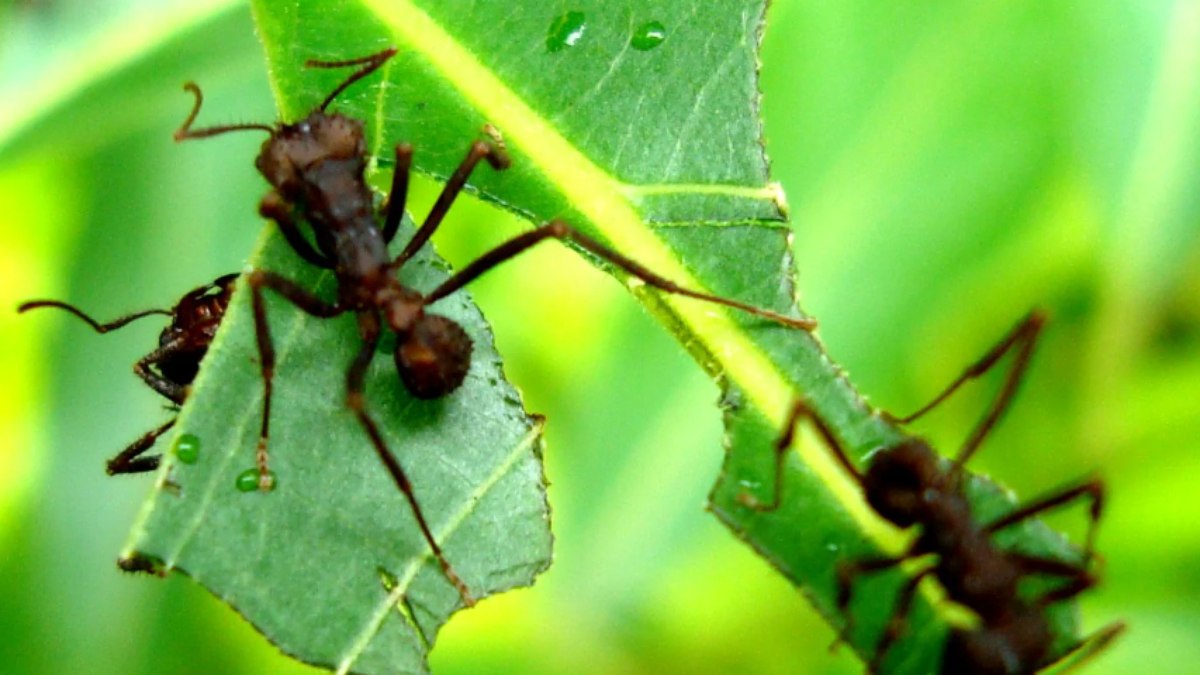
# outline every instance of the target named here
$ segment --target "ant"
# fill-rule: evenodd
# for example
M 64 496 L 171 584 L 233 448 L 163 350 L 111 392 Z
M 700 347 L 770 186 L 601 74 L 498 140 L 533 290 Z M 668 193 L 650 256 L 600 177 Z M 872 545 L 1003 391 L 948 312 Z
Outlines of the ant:
M 50 307 L 63 309 L 84 321 L 100 334 L 118 329 L 136 320 L 153 315 L 171 316 L 171 323 L 160 332 L 158 347 L 135 363 L 133 372 L 153 390 L 169 400 L 176 409 L 184 403 L 196 374 L 228 307 L 237 274 L 223 275 L 210 283 L 191 290 L 170 310 L 154 309 L 133 313 L 103 324 L 69 303 L 53 300 L 34 300 L 23 303 L 17 308 L 20 314 L 32 309 Z M 160 463 L 161 455 L 143 456 L 163 434 L 173 427 L 176 421 L 174 417 L 162 425 L 144 434 L 107 462 L 106 470 L 109 475 L 143 473 L 156 470 Z
M 294 123 L 224 125 L 193 130 L 192 125 L 203 103 L 200 89 L 192 82 L 184 87 L 196 97 L 194 107 L 175 135 L 176 140 L 203 138 L 234 131 L 257 130 L 268 133 L 255 165 L 272 187 L 259 204 L 260 214 L 276 223 L 289 244 L 304 261 L 334 272 L 338 297 L 330 303 L 276 273 L 256 269 L 248 274 L 264 390 L 262 421 L 256 456 L 260 490 L 271 490 L 275 482 L 267 467 L 267 448 L 275 357 L 263 294 L 269 288 L 310 316 L 324 319 L 354 312 L 363 344 L 346 372 L 346 403 L 368 435 L 377 454 L 407 500 L 429 548 L 467 606 L 475 604 L 465 583 L 458 577 L 433 536 L 404 469 L 388 448 L 364 401 L 364 378 L 384 329 L 397 335 L 394 359 L 401 382 L 416 399 L 435 399 L 448 395 L 463 383 L 471 362 L 472 340 L 458 324 L 443 316 L 425 312 L 427 307 L 455 292 L 485 272 L 546 239 L 567 240 L 660 290 L 729 306 L 794 327 L 810 330 L 816 325 L 811 319 L 788 317 L 731 300 L 682 288 L 557 220 L 517 236 L 486 253 L 426 294 L 406 286 L 396 277 L 408 260 L 429 240 L 479 162 L 485 160 L 496 170 L 504 170 L 511 161 L 501 145 L 477 140 L 447 182 L 429 214 L 402 251 L 392 258 L 386 248 L 397 232 L 405 205 L 414 147 L 404 142 L 396 146 L 392 187 L 383 209 L 381 228 L 377 223 L 370 188 L 363 177 L 368 161 L 362 121 L 325 110 L 348 87 L 381 67 L 398 51 L 392 47 L 364 57 L 338 61 L 308 60 L 305 67 L 333 69 L 359 66 L 305 118 Z M 303 219 L 310 225 L 316 248 L 301 234 L 296 221 Z
M 1032 673 L 1066 657 L 1050 658 L 1054 636 L 1045 612 L 1047 606 L 1073 598 L 1096 584 L 1087 567 L 1093 558 L 1094 536 L 1104 502 L 1104 485 L 1094 478 L 1053 492 L 984 524 L 974 518 L 964 490 L 964 466 L 1007 409 L 1028 366 L 1037 339 L 1045 323 L 1045 315 L 1035 310 L 929 403 L 905 418 L 882 414 L 894 424 L 907 425 L 935 408 L 965 383 L 989 372 L 1009 351 L 1017 351 L 1013 363 L 995 399 L 949 466 L 923 439 L 911 436 L 875 452 L 864 472 L 855 467 L 835 433 L 804 399 L 797 400 L 775 445 L 775 494 L 772 501 L 764 504 L 747 495 L 741 501 L 761 512 L 779 507 L 782 463 L 794 439 L 795 425 L 802 419 L 809 419 L 840 465 L 861 487 L 867 502 L 880 516 L 901 529 L 922 528 L 910 548 L 899 556 L 866 558 L 841 563 L 837 572 L 837 606 L 846 615 L 856 577 L 893 568 L 906 561 L 932 555 L 936 560 L 910 578 L 901 589 L 893 613 L 869 663 L 867 672 L 876 672 L 892 644 L 903 632 L 920 580 L 934 575 L 950 600 L 975 612 L 979 621 L 975 629 L 953 628 L 943 652 L 941 673 Z M 992 538 L 997 532 L 1081 498 L 1090 498 L 1089 525 L 1080 563 L 1000 549 Z M 1107 645 L 1125 627 L 1119 621 L 1070 647 L 1068 655 L 1086 648 L 1090 655 Z M 1029 600 L 1018 594 L 1019 582 L 1034 575 L 1062 579 L 1062 584 Z M 849 617 L 841 637 L 849 635 L 851 624 Z

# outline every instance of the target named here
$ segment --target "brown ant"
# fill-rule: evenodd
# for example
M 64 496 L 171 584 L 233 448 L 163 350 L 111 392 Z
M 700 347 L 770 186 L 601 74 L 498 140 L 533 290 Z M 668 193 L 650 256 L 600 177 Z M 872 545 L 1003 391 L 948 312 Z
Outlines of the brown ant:
M 979 523 L 973 516 L 964 489 L 964 466 L 1011 403 L 1046 318 L 1035 310 L 927 405 L 905 418 L 885 417 L 904 426 L 935 408 L 963 384 L 990 371 L 1004 355 L 1015 349 L 1014 362 L 995 400 L 949 466 L 923 439 L 911 436 L 875 452 L 864 473 L 857 468 L 830 427 L 803 399 L 796 402 L 775 448 L 775 497 L 767 504 L 745 495 L 741 501 L 758 510 L 772 510 L 780 504 L 782 462 L 793 441 L 795 425 L 804 417 L 811 421 L 840 465 L 861 486 L 867 502 L 882 517 L 903 530 L 920 525 L 920 533 L 908 550 L 899 556 L 858 559 L 838 566 L 837 606 L 844 615 L 848 610 L 855 578 L 896 567 L 906 561 L 932 555 L 935 561 L 911 577 L 900 591 L 894 611 L 867 667 L 874 673 L 905 626 L 920 580 L 934 575 L 952 601 L 973 611 L 979 619 L 975 629 L 953 628 L 943 652 L 942 673 L 1030 674 L 1057 661 L 1050 652 L 1054 636 L 1044 610 L 1050 605 L 1073 598 L 1096 584 L 1087 568 L 1093 557 L 1094 533 L 1102 512 L 1104 492 L 1102 483 L 1094 478 L 1049 494 L 988 523 Z M 1091 500 L 1090 517 L 1081 562 L 1077 563 L 1001 549 L 992 538 L 997 532 L 1085 496 Z M 1019 582 L 1034 575 L 1062 579 L 1062 584 L 1030 600 L 1018 594 Z M 1088 647 L 1089 654 L 1101 649 L 1124 628 L 1117 622 L 1071 647 L 1068 654 Z M 850 619 L 841 635 L 849 635 Z
M 375 451 L 407 499 L 423 535 L 442 570 L 467 605 L 474 604 L 466 585 L 456 574 L 432 534 L 405 471 L 387 447 L 363 400 L 364 377 L 384 329 L 398 336 L 394 357 L 400 379 L 412 395 L 423 400 L 443 397 L 461 386 L 470 366 L 472 342 L 462 327 L 448 318 L 424 310 L 497 265 L 547 239 L 571 240 L 578 246 L 660 290 L 733 307 L 795 327 L 811 330 L 815 323 L 808 319 L 788 317 L 716 296 L 681 288 L 557 220 L 522 234 L 484 254 L 427 294 L 405 286 L 396 276 L 408 260 L 428 242 L 480 159 L 499 171 L 510 165 L 507 153 L 497 145 L 477 140 L 446 184 L 433 208 L 401 253 L 392 258 L 386 248 L 396 234 L 404 209 L 414 148 L 405 142 L 395 147 L 395 169 L 381 227 L 377 225 L 371 190 L 363 177 L 368 158 L 361 121 L 325 110 L 347 87 L 379 68 L 397 52 L 391 48 L 365 57 L 340 61 L 307 61 L 306 67 L 335 68 L 362 66 L 334 89 L 305 119 L 291 124 L 244 124 L 191 129 L 202 103 L 201 90 L 192 82 L 184 86 L 196 97 L 194 108 L 174 136 L 177 140 L 206 137 L 238 130 L 260 130 L 269 134 L 255 163 L 272 188 L 260 202 L 260 214 L 276 222 L 289 244 L 308 263 L 333 271 L 338 288 L 336 301 L 327 302 L 282 276 L 260 269 L 248 274 L 265 393 L 257 461 L 260 489 L 271 490 L 274 481 L 267 467 L 267 446 L 275 357 L 264 302 L 264 289 L 271 289 L 312 317 L 331 318 L 351 311 L 356 315 L 362 344 L 347 373 L 347 404 L 370 438 Z M 317 247 L 311 246 L 296 224 L 301 219 L 309 223 Z
M 101 334 L 120 328 L 138 319 L 153 315 L 171 316 L 171 323 L 160 333 L 158 347 L 135 363 L 133 372 L 152 389 L 172 402 L 176 409 L 184 403 L 196 374 L 228 307 L 237 276 L 231 273 L 190 291 L 170 310 L 154 309 L 133 313 L 102 325 L 78 308 L 68 303 L 54 300 L 35 300 L 22 303 L 18 308 L 19 313 L 38 308 L 51 307 L 63 309 L 81 319 Z M 175 425 L 176 418 L 172 419 L 143 435 L 107 462 L 106 469 L 109 475 L 152 472 L 160 465 L 160 455 L 142 456 L 159 438 Z

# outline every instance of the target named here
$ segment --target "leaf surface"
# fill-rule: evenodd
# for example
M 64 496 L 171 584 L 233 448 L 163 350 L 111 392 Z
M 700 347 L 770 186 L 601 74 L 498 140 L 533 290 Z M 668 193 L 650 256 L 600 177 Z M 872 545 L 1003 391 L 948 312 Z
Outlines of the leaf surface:
M 317 665 L 358 672 L 426 672 L 425 656 L 437 630 L 462 601 L 431 557 L 405 500 L 377 459 L 362 428 L 344 403 L 346 370 L 358 347 L 356 324 L 349 316 L 323 321 L 292 311 L 283 301 L 267 301 L 277 359 L 269 458 L 279 484 L 272 493 L 238 491 L 237 476 L 254 465 L 262 393 L 248 293 L 237 294 L 177 426 L 201 440 L 198 462 L 189 465 L 175 458 L 165 465 L 124 554 L 147 557 L 163 568 L 182 571 L 231 604 L 285 652 Z M 527 415 L 515 390 L 505 380 L 486 323 L 465 293 L 440 303 L 437 311 L 461 323 L 475 343 L 472 366 L 464 385 L 452 396 L 433 401 L 414 400 L 400 384 L 390 357 L 380 353 L 368 374 L 367 409 L 379 421 L 388 444 L 408 473 L 422 509 L 450 561 L 476 598 L 528 583 L 549 564 L 550 538 L 541 464 L 541 422 Z M 260 253 L 260 263 L 331 299 L 332 277 L 307 266 L 273 236 Z M 427 250 L 405 268 L 404 280 L 424 289 L 447 277 L 445 264 Z M 401 244 L 413 231 L 407 222 L 397 239 Z M 391 338 L 383 340 L 381 353 L 395 346 Z
M 491 3 L 360 0 L 338 4 L 259 0 L 253 5 L 284 120 L 303 116 L 345 75 L 301 68 L 306 59 L 351 59 L 396 44 L 401 53 L 378 73 L 347 91 L 334 108 L 367 120 L 374 154 L 386 166 L 397 141 L 413 142 L 417 169 L 438 177 L 447 176 L 486 123 L 501 132 L 514 158 L 514 168 L 498 175 L 483 169 L 471 182 L 482 195 L 537 222 L 561 216 L 675 282 L 781 311 L 797 313 L 783 194 L 769 179 L 757 118 L 757 48 L 766 2 L 592 2 L 570 9 L 537 5 L 518 7 Z M 904 433 L 884 422 L 853 388 L 814 336 L 686 299 L 663 296 L 625 278 L 632 291 L 722 385 L 729 433 L 726 465 L 711 498 L 714 513 L 807 593 L 822 613 L 840 623 L 833 606 L 833 573 L 838 560 L 901 550 L 905 539 L 875 516 L 825 448 L 809 440 L 787 462 L 786 507 L 765 515 L 742 506 L 741 496 L 769 486 L 770 449 L 793 398 L 803 392 L 858 458 Z M 313 354 L 337 351 L 343 358 L 295 357 L 292 368 L 306 373 L 302 388 L 279 379 L 280 409 L 296 404 L 282 399 L 285 391 L 325 392 L 320 420 L 348 419 L 339 399 L 341 373 L 355 343 L 350 326 L 319 341 L 307 326 L 298 333 L 314 337 Z M 909 633 L 892 651 L 888 665 L 916 673 L 931 669 L 939 656 L 946 615 L 923 592 Z M 853 608 L 860 624 L 849 640 L 855 649 L 870 654 L 901 576 L 885 575 Z M 279 610 L 266 600 L 261 608 L 234 603 L 287 651 L 311 662 L 331 663 L 310 646 L 322 634 L 309 625 L 285 640 L 258 616 Z M 245 358 L 254 351 L 244 302 L 234 310 L 226 340 L 215 351 L 253 373 Z M 247 391 L 206 392 L 201 384 L 187 418 L 225 415 Z M 252 264 L 316 281 L 273 236 Z M 379 646 L 380 661 L 354 661 L 353 670 L 384 672 L 421 663 Z M 1059 539 L 1032 525 L 1016 535 L 1024 548 L 1063 550 Z M 387 400 L 380 384 L 367 397 L 375 406 L 403 411 L 414 405 L 402 392 Z M 666 39 L 648 50 L 633 47 L 648 23 L 661 24 Z M 426 424 L 431 438 L 442 438 L 443 425 L 415 412 L 408 423 Z M 560 45 L 564 23 L 577 25 L 573 44 Z M 1074 631 L 1068 616 L 1056 626 L 1066 642 Z M 229 384 L 256 392 L 262 386 L 252 378 Z M 980 502 L 998 509 L 1008 501 L 1000 494 Z M 360 433 L 347 421 L 347 431 L 369 456 Z M 436 490 L 441 480 L 416 478 L 417 485 Z M 232 566 L 222 574 L 254 576 L 244 567 Z M 311 421 L 293 431 L 303 437 L 314 434 Z M 219 379 L 209 366 L 204 383 Z M 263 598 L 280 594 L 262 587 Z

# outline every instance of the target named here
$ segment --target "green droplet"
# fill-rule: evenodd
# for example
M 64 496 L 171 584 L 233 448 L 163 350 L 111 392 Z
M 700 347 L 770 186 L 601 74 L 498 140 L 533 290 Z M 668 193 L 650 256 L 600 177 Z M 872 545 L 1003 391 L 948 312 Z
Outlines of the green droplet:
M 196 436 L 192 434 L 182 434 L 177 439 L 174 446 L 174 453 L 181 462 L 187 464 L 194 464 L 198 461 L 198 457 L 200 448 L 200 439 Z
M 649 51 L 659 46 L 666 39 L 666 31 L 665 27 L 661 22 L 655 21 L 650 21 L 638 27 L 635 31 L 631 39 L 630 45 L 635 49 L 642 51 Z
M 573 47 L 583 36 L 586 27 L 585 22 L 586 18 L 583 12 L 575 11 L 570 11 L 556 18 L 551 24 L 546 37 L 546 47 L 549 52 L 557 52 L 567 47 Z
M 251 468 L 244 471 L 238 475 L 235 483 L 238 490 L 244 492 L 253 492 L 260 489 L 260 474 L 256 468 Z M 269 486 L 266 491 L 273 491 L 277 486 L 277 479 L 274 472 L 268 471 Z

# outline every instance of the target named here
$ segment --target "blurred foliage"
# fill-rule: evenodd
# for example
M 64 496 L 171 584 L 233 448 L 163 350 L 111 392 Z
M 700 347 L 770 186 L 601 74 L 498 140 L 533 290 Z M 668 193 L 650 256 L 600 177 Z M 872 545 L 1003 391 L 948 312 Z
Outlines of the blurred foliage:
M 1192 499 L 1200 464 L 1195 441 L 1200 430 L 1200 239 L 1200 4 L 1192 0 L 932 3 L 779 0 L 772 7 L 763 53 L 764 113 L 773 171 L 790 196 L 804 309 L 818 317 L 825 346 L 877 405 L 903 412 L 917 406 L 1034 304 L 1046 307 L 1054 318 L 1016 404 L 974 465 L 1027 495 L 1096 469 L 1108 480 L 1111 502 L 1100 532 L 1104 583 L 1082 601 L 1085 630 L 1119 616 L 1132 630 L 1088 672 L 1195 672 L 1200 628 L 1200 505 Z M 449 625 L 433 654 L 435 672 L 592 673 L 856 672 L 858 661 L 824 650 L 833 637 L 803 599 L 699 508 L 720 462 L 720 420 L 711 412 L 717 389 L 620 288 L 567 250 L 546 247 L 482 280 L 472 293 L 491 321 L 511 379 L 524 391 L 529 408 L 547 415 L 547 463 L 557 540 L 556 563 L 534 588 L 491 599 Z M 0 313 L 0 373 L 5 379 L 0 426 L 0 662 L 9 673 L 311 672 L 284 659 L 235 615 L 184 580 L 124 577 L 111 565 L 148 483 L 103 477 L 101 461 L 165 416 L 158 398 L 129 375 L 129 366 L 155 340 L 154 326 L 134 326 L 117 336 L 97 336 L 66 320 Z M 184 25 L 152 62 L 72 93 L 68 109 L 48 109 L 0 151 L 0 205 L 4 212 L 0 301 L 9 306 L 33 296 L 65 297 L 102 316 L 169 303 L 195 284 L 241 265 L 261 227 L 252 209 L 263 188 L 250 163 L 258 138 L 199 145 L 184 164 L 169 136 L 188 104 L 177 88 L 186 79 L 205 81 L 214 119 L 271 119 L 273 106 L 247 10 L 237 7 L 210 21 Z M 123 17 L 145 17 L 173 3 L 44 0 L 7 6 L 0 38 L 0 126 L 29 99 L 21 95 L 91 44 L 138 39 Z M 435 243 L 457 265 L 525 226 L 482 204 L 462 205 Z M 919 428 L 946 448 L 962 437 L 989 392 L 977 386 Z M 422 182 L 414 212 L 427 209 L 437 186 Z M 1078 533 L 1083 514 L 1070 512 L 1052 522 Z

